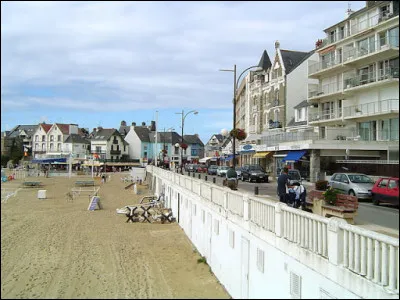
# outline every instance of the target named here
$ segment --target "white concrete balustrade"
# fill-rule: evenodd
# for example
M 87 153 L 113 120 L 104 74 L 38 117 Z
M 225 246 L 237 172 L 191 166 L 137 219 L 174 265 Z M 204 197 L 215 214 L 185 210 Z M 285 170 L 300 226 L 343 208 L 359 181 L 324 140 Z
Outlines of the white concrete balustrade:
M 328 296 L 334 298 L 398 298 L 399 288 L 399 240 L 394 238 L 357 227 L 346 223 L 343 219 L 323 217 L 287 206 L 282 203 L 245 194 L 195 178 L 154 167 L 148 165 L 147 170 L 153 177 L 153 188 L 156 193 L 165 192 L 166 202 L 171 208 L 180 225 L 200 253 L 205 256 L 211 269 L 233 298 L 324 298 Z

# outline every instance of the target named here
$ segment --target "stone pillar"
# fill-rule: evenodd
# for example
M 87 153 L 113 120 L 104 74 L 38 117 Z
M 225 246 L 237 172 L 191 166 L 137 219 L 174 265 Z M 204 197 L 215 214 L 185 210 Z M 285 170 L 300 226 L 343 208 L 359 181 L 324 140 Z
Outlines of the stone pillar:
M 310 182 L 315 183 L 318 179 L 317 175 L 320 173 L 320 150 L 318 149 L 313 149 L 311 150 L 310 159 Z
M 243 217 L 244 221 L 248 221 L 249 219 L 250 210 L 249 203 L 249 198 L 248 194 L 244 194 L 243 197 L 243 206 L 244 204 L 243 211 Z
M 347 255 L 347 253 L 343 253 L 343 241 L 344 243 L 343 231 L 339 227 L 340 224 L 347 224 L 345 220 L 335 217 L 329 219 L 327 235 L 327 241 L 329 246 L 328 249 L 328 257 L 329 261 L 335 265 L 340 265 L 343 260 L 343 255 Z
M 284 213 L 281 207 L 287 205 L 281 202 L 279 202 L 275 204 L 275 233 L 277 237 L 283 237 L 284 235 L 284 226 L 288 226 L 288 224 L 284 224 Z

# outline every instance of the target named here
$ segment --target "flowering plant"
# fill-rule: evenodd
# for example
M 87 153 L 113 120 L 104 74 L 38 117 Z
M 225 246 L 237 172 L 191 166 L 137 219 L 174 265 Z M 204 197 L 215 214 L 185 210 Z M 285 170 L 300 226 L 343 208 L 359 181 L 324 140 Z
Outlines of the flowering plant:
M 247 136 L 246 132 L 242 129 L 232 129 L 230 132 L 230 136 L 235 138 L 239 140 L 244 140 Z
M 167 152 L 166 148 L 165 150 L 164 148 L 162 151 L 163 154 L 166 154 Z
M 316 48 L 320 47 L 323 43 L 323 40 L 319 39 L 318 39 L 315 45 L 316 45 Z
M 182 149 L 187 149 L 188 147 L 188 145 L 184 143 L 181 143 L 180 145 Z
M 327 201 L 327 203 L 331 205 L 335 205 L 336 204 L 337 196 L 340 192 L 340 191 L 331 187 L 330 187 L 322 194 L 324 197 L 325 201 Z

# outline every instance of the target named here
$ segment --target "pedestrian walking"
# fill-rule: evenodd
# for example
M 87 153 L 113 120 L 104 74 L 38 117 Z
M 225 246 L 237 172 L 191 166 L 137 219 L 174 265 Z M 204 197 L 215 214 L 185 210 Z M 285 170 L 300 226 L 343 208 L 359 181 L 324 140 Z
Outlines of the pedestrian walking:
M 285 203 L 287 203 L 288 187 L 290 178 L 288 174 L 288 168 L 284 166 L 282 174 L 279 175 L 277 182 L 277 194 L 279 197 L 279 201 Z

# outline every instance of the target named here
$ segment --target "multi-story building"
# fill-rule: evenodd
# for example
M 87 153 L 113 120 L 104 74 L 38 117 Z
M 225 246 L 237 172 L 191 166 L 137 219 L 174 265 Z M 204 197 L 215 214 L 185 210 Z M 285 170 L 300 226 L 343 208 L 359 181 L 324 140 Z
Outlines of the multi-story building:
M 214 134 L 205 145 L 204 148 L 204 157 L 199 161 L 202 162 L 211 162 L 215 164 L 219 159 L 221 155 L 223 150 L 222 147 L 226 138 L 221 134 Z
M 40 123 L 37 127 L 37 128 L 33 135 L 34 140 L 33 143 L 33 148 L 32 150 L 33 154 L 33 158 L 42 158 L 46 156 L 47 150 L 47 146 L 48 138 L 47 133 L 49 132 L 50 128 L 52 128 L 53 124 Z
M 11 146 L 14 140 L 18 139 L 18 144 L 23 148 L 20 150 L 25 152 L 30 156 L 32 149 L 32 138 L 36 129 L 38 125 L 17 125 L 9 131 L 4 132 L 2 136 L 2 150 L 1 148 L 2 155 L 10 155 Z
M 91 134 L 90 147 L 92 154 L 96 154 L 100 160 L 105 160 L 116 161 L 120 160 L 124 156 L 128 158 L 129 152 L 129 144 L 126 142 L 117 129 L 112 128 L 110 129 L 105 129 L 101 127 L 97 127 L 99 128 L 94 128 Z

